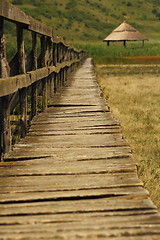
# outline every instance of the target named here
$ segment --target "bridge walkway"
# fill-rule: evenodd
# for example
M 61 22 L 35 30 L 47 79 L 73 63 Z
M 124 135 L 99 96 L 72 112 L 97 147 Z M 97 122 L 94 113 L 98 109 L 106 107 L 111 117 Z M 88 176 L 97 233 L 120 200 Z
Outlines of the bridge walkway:
M 146 240 L 160 240 L 160 217 L 156 207 L 149 198 L 149 193 L 143 188 L 143 184 L 139 179 L 137 175 L 137 164 L 133 158 L 129 144 L 123 139 L 120 125 L 113 117 L 106 102 L 101 95 L 93 70 L 91 59 L 87 59 L 83 65 L 66 84 L 59 94 L 56 94 L 48 106 L 47 110 L 33 119 L 31 127 L 27 136 L 14 146 L 13 151 L 6 155 L 4 162 L 0 163 L 0 240 L 13 239 L 70 239 L 68 240 L 83 239 Z

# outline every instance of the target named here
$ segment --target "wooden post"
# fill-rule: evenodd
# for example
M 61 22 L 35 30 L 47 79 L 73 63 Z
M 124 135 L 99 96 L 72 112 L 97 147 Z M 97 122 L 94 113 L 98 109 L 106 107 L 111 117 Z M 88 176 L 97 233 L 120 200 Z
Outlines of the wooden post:
M 8 64 L 6 57 L 6 46 L 5 42 L 4 29 L 4 21 L 2 17 L 0 17 L 0 77 L 3 78 L 8 77 L 10 73 L 9 65 Z
M 5 96 L 1 98 L 0 99 L 0 112 L 1 110 L 0 119 L 0 159 L 2 162 L 3 158 L 3 154 L 4 154 L 10 151 L 11 147 L 12 138 L 11 137 L 10 117 L 10 109 L 9 96 Z
M 34 32 L 32 32 L 32 70 L 36 70 L 37 68 L 37 34 Z
M 67 67 L 65 67 L 64 70 L 64 82 L 68 81 L 67 80 Z
M 20 119 L 21 133 L 21 137 L 25 137 L 25 136 L 27 132 L 27 88 L 23 88 L 19 90 L 20 106 Z M 23 29 L 21 25 L 19 24 L 17 24 L 17 48 L 18 54 L 19 70 L 19 74 L 24 74 L 26 73 L 25 60 L 24 40 L 23 37 Z
M 126 49 L 126 40 L 122 41 L 124 42 L 124 46 Z
M 63 44 L 62 45 L 62 55 L 61 62 L 63 63 L 64 62 L 65 52 L 65 48 Z
M 41 41 L 41 63 L 40 67 L 45 67 L 46 65 L 46 49 L 47 51 L 46 46 L 46 37 L 43 35 L 42 34 Z
M 54 43 L 53 48 L 53 65 L 56 66 L 57 64 L 57 45 L 58 44 Z
M 31 119 L 32 121 L 33 117 L 37 115 L 37 97 L 38 93 L 37 82 L 36 82 L 32 84 L 31 91 Z M 37 68 L 37 36 L 35 32 L 32 32 L 32 70 L 36 70 Z
M 20 91 L 19 97 L 20 103 L 20 120 L 21 132 L 21 136 L 23 139 L 26 135 L 27 131 L 27 90 L 26 88 L 22 88 Z
M 47 44 L 46 46 L 47 41 L 46 37 L 43 35 L 41 38 L 41 67 L 45 67 L 47 64 L 46 58 Z M 47 78 L 43 78 L 42 81 L 42 111 L 44 111 L 47 107 Z
M 60 43 L 58 43 L 57 46 L 57 63 L 60 63 Z
M 49 77 L 49 85 L 50 97 L 52 98 L 54 94 L 54 73 L 52 73 Z
M 59 90 L 60 86 L 60 70 L 57 74 L 57 90 Z
M 3 160 L 3 154 L 8 152 L 10 150 L 11 146 L 11 136 L 10 117 L 10 107 L 9 96 L 5 96 L 0 98 L 0 160 Z M 6 49 L 4 31 L 4 22 L 2 17 L 0 17 L 0 78 L 4 78 L 9 76 L 9 69 L 6 57 Z
M 65 84 L 65 73 L 63 72 L 65 72 L 64 68 L 60 71 L 62 71 L 62 77 L 61 75 L 62 81 L 61 79 L 62 83 L 62 86 L 66 85 Z
M 24 44 L 23 33 L 23 29 L 21 25 L 19 24 L 17 24 L 17 46 L 18 54 L 19 70 L 19 74 L 23 74 L 26 73 L 25 60 L 25 55 Z
M 50 37 L 46 37 L 46 65 L 49 66 L 53 65 L 53 58 L 52 55 L 53 57 L 52 48 L 52 42 Z
M 42 111 L 44 111 L 47 107 L 47 78 L 43 78 L 42 81 Z
M 54 93 L 58 92 L 57 91 L 57 73 L 54 73 Z

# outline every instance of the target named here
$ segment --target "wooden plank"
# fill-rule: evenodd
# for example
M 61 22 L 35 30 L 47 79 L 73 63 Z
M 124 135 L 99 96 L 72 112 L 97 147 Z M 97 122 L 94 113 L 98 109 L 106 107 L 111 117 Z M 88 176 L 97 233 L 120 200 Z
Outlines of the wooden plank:
M 52 73 L 53 72 L 59 72 L 61 68 L 63 68 L 66 66 L 70 66 L 72 62 L 70 62 L 59 64 L 57 68 L 53 67 L 55 66 L 50 67 L 46 67 L 39 69 L 38 69 L 35 71 L 29 72 L 26 74 L 18 75 L 14 77 L 2 78 L 0 80 L 0 97 L 3 96 L 11 94 L 15 92 L 20 88 L 27 87 L 31 85 L 33 83 L 41 79 L 46 77 Z
M 7 224 L 15 226 L 18 225 L 27 225 L 30 221 L 30 223 L 45 224 L 49 223 L 54 225 L 55 224 L 59 223 L 59 225 L 60 225 L 77 222 L 79 223 L 83 221 L 87 224 L 87 221 L 95 220 L 99 221 L 101 218 L 103 223 L 104 219 L 105 220 L 111 224 L 117 224 L 117 222 L 121 222 L 122 224 L 126 224 L 128 225 L 133 223 L 142 224 L 152 221 L 152 223 L 155 223 L 159 219 L 158 215 L 155 210 L 137 210 L 136 214 L 135 215 L 133 210 L 128 211 L 127 213 L 126 213 L 122 211 L 117 211 L 116 213 L 112 212 L 86 213 L 80 214 L 82 213 L 76 213 L 75 215 L 71 214 L 51 215 L 47 214 L 42 216 L 41 215 L 37 216 L 33 215 L 29 217 L 31 218 L 29 220 L 27 216 L 16 216 L 18 217 L 10 216 L 11 217 L 4 216 L 0 218 L 0 224 L 3 225 L 7 225 Z
M 136 186 L 128 187 L 130 186 L 124 188 L 120 187 L 107 188 L 99 189 L 90 188 L 92 189 L 81 189 L 69 191 L 53 191 L 49 190 L 43 191 L 32 191 L 18 190 L 13 193 L 12 189 L 11 191 L 3 191 L 0 193 L 2 197 L 0 204 L 17 203 L 35 202 L 48 201 L 60 201 L 82 199 L 104 198 L 123 196 L 123 198 L 130 199 L 128 198 L 137 199 L 146 199 L 149 197 L 149 193 L 141 187 Z
M 30 23 L 28 29 L 35 32 L 46 36 L 51 37 L 53 36 L 53 29 L 50 27 L 49 27 L 46 25 L 34 19 L 30 16 L 28 16 L 29 22 Z
M 6 0 L 1 0 L 0 3 L 0 16 L 1 16 L 9 20 L 11 20 L 15 22 L 23 23 L 24 24 L 29 25 L 30 23 L 28 16 L 22 11 L 11 4 Z
M 9 162 L 8 164 L 4 163 L 1 167 L 4 170 L 0 174 L 1 177 L 22 176 L 36 176 L 59 175 L 67 175 L 97 174 L 126 173 L 136 172 L 137 169 L 135 164 L 133 160 L 126 156 L 127 157 L 123 156 L 116 157 L 118 158 L 107 158 L 86 160 L 82 160 L 74 161 L 76 162 L 63 161 L 60 159 L 55 159 L 54 157 L 42 158 L 44 157 L 30 158 L 26 159 L 23 164 L 20 164 L 23 160 L 18 163 L 17 163 L 16 159 L 11 159 L 11 161 L 16 163 L 12 165 L 12 169 L 8 169 L 10 161 Z M 67 162 L 67 166 L 62 166 Z M 45 167 L 44 165 L 44 160 L 46 165 Z M 48 165 L 50 165 L 50 167 L 48 170 Z M 7 159 L 5 159 L 5 163 L 6 162 Z M 38 162 L 42 162 L 40 163 L 38 165 Z M 55 163 L 53 164 L 54 159 Z M 58 162 L 59 160 L 59 164 L 58 166 Z
M 19 143 L 15 145 L 14 150 L 5 156 L 4 161 L 0 166 L 0 192 L 1 196 L 0 203 L 0 233 L 3 239 L 11 238 L 42 239 L 76 239 L 80 238 L 85 239 L 107 239 L 126 240 L 130 239 L 139 240 L 159 240 L 160 232 L 160 217 L 156 207 L 150 199 L 148 191 L 143 188 L 143 184 L 137 174 L 137 163 L 132 157 L 131 150 L 128 143 L 122 137 L 120 124 L 112 117 L 107 104 L 99 97 L 100 93 L 92 73 L 92 68 L 91 61 L 87 60 L 83 66 L 75 75 L 71 80 L 66 89 L 55 95 L 47 110 L 36 117 L 32 122 L 32 126 L 28 135 Z
M 146 199 L 145 200 L 139 199 L 136 200 L 132 199 L 127 199 L 123 198 L 119 199 L 117 197 L 116 201 L 112 200 L 115 198 L 110 198 L 88 199 L 72 200 L 72 205 L 70 200 L 66 201 L 49 201 L 45 202 L 45 201 L 27 203 L 27 202 L 17 204 L 15 203 L 9 204 L 8 202 L 7 207 L 7 208 L 2 205 L 0 207 L 1 216 L 14 216 L 23 214 L 24 215 L 28 215 L 49 214 L 47 213 L 54 214 L 63 214 L 68 213 L 72 214 L 81 213 L 96 213 L 101 212 L 120 211 L 135 210 L 135 212 L 143 209 L 154 210 L 157 208 L 155 206 L 150 200 Z M 77 227 L 78 229 L 78 226 L 74 226 Z
M 27 15 L 22 11 L 11 4 L 6 0 L 1 0 L 0 5 L 0 16 L 1 16 L 9 20 L 27 25 L 29 30 L 36 32 L 43 35 L 51 37 L 53 36 L 53 32 L 52 28 L 51 28 Z
M 83 148 L 83 152 L 82 150 L 81 152 L 82 148 L 54 148 L 54 153 L 52 148 L 46 146 L 42 146 L 34 148 L 31 146 L 24 149 L 23 144 L 15 144 L 14 151 L 9 154 L 6 155 L 6 159 L 13 159 L 13 162 L 19 159 L 19 161 L 24 162 L 24 164 L 27 159 L 33 158 L 34 161 L 36 161 L 36 158 L 41 158 L 42 160 L 50 157 L 54 157 L 54 159 L 55 163 L 63 160 L 67 162 L 70 161 L 82 161 L 93 161 L 103 160 L 114 161 L 114 157 L 120 160 L 126 157 L 131 155 L 131 149 L 127 146 L 120 147 L 98 148 Z M 136 163 L 133 159 L 131 163 L 129 159 L 128 158 L 129 163 L 137 164 Z M 12 164 L 11 160 L 9 164 Z M 42 151 L 39 150 L 41 149 Z

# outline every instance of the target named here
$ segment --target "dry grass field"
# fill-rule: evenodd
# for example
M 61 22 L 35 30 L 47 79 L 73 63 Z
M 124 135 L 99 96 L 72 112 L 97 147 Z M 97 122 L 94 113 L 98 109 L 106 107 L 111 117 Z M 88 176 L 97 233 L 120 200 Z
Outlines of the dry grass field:
M 99 83 L 104 95 L 108 102 L 115 118 L 121 123 L 123 134 L 130 144 L 133 151 L 133 157 L 137 160 L 139 176 L 143 181 L 145 186 L 149 191 L 153 202 L 157 205 L 160 211 L 160 65 L 134 64 L 130 65 L 96 65 L 95 68 L 96 73 Z

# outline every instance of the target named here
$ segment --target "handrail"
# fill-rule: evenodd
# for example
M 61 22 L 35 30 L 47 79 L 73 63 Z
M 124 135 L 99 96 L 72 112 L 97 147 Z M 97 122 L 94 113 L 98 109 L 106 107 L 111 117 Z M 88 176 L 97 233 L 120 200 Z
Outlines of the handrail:
M 41 100 L 41 107 L 40 111 L 44 111 L 47 106 L 47 101 L 57 90 L 60 86 L 64 85 L 68 75 L 80 64 L 81 64 L 85 57 L 85 52 L 82 50 L 78 50 L 68 45 L 61 37 L 55 36 L 53 29 L 27 15 L 22 11 L 11 4 L 6 0 L 1 0 L 0 3 L 0 159 L 3 159 L 4 154 L 10 151 L 14 136 L 11 132 L 11 122 L 18 122 L 20 126 L 19 132 L 18 132 L 21 137 L 25 137 L 26 134 L 31 121 L 37 114 L 37 108 L 39 97 Z M 6 55 L 6 46 L 4 30 L 5 26 L 4 21 L 11 21 L 16 25 L 17 45 L 17 52 L 12 61 L 8 63 Z M 31 33 L 32 43 L 30 54 L 26 57 L 24 45 L 24 30 Z M 40 56 L 37 56 L 37 42 L 40 38 Z M 19 112 L 16 117 L 16 121 L 13 121 L 13 114 L 15 110 Z

